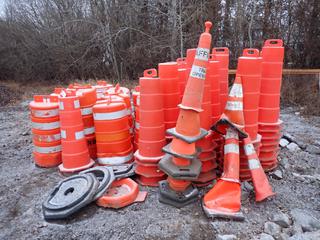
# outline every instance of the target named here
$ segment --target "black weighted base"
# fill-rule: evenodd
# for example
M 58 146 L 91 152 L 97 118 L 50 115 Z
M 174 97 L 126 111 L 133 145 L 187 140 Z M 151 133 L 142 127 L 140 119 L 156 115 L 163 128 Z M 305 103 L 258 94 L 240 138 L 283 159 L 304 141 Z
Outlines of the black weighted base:
M 162 203 L 170 205 L 175 207 L 180 208 L 195 202 L 199 199 L 199 192 L 197 188 L 192 185 L 189 186 L 185 191 L 181 192 L 177 192 L 173 190 L 169 187 L 169 183 L 165 180 L 159 182 L 159 201 Z
M 202 128 L 200 128 L 200 134 L 196 136 L 186 136 L 181 134 L 177 132 L 175 128 L 171 128 L 166 131 L 167 134 L 175 137 L 184 141 L 188 143 L 193 143 L 199 140 L 204 137 L 208 134 L 208 131 Z

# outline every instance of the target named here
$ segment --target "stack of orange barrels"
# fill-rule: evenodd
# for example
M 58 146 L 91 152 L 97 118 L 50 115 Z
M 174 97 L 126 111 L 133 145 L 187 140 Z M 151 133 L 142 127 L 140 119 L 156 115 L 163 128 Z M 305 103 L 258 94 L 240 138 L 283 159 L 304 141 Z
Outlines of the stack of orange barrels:
M 33 101 L 29 105 L 31 113 L 32 131 L 32 135 L 34 147 L 33 153 L 35 164 L 38 166 L 48 168 L 58 166 L 61 162 L 61 143 L 59 115 L 59 105 L 57 96 L 47 96 L 35 95 Z
M 93 166 L 94 162 L 90 157 L 88 149 L 87 143 L 84 132 L 84 127 L 81 114 L 79 97 L 75 95 L 77 94 L 75 89 L 71 89 L 69 90 L 63 90 L 60 95 L 59 100 L 59 110 L 61 129 L 62 160 L 62 164 L 59 165 L 60 172 L 65 173 L 71 173 L 78 172 L 85 169 L 89 168 Z
M 112 87 L 114 86 L 112 84 L 108 84 L 105 80 L 98 80 L 96 85 L 92 86 L 96 89 L 97 100 L 103 100 L 106 96 L 107 94 L 107 90 Z
M 261 142 L 262 146 L 260 150 L 259 158 L 262 166 L 266 172 L 273 169 L 278 165 L 277 157 L 279 152 L 279 143 L 281 136 L 282 121 L 279 119 L 280 113 L 280 93 L 282 78 L 282 73 L 284 53 L 283 41 L 280 39 L 270 39 L 265 41 L 261 54 L 262 58 L 262 66 L 259 110 L 259 122 L 258 131 L 262 138 Z
M 242 93 L 238 92 L 235 94 L 241 94 L 243 97 L 243 104 L 245 124 L 245 130 L 252 140 L 253 145 L 257 154 L 259 153 L 260 149 L 260 145 L 261 137 L 258 133 L 258 125 L 259 103 L 260 92 L 261 74 L 261 67 L 262 59 L 258 49 L 252 49 L 248 48 L 243 50 L 243 55 L 238 58 L 237 76 L 240 76 L 242 81 Z M 244 142 L 240 141 L 240 180 L 251 180 L 251 173 L 248 165 L 248 161 L 243 150 L 243 143 Z
M 160 63 L 158 66 L 158 71 L 160 82 L 160 89 L 162 89 L 164 118 L 165 130 L 173 128 L 176 124 L 179 112 L 178 104 L 180 103 L 180 91 L 178 71 L 178 64 L 175 62 L 168 62 L 164 63 Z M 166 138 L 171 139 L 169 136 Z M 142 99 L 140 103 L 142 103 Z
M 97 154 L 97 162 L 101 165 L 115 165 L 120 164 L 127 163 L 131 162 L 133 155 L 133 148 L 131 139 L 127 107 L 124 101 L 121 97 L 114 95 L 110 95 L 106 99 L 98 102 L 93 107 L 93 112 L 95 131 L 96 136 Z
M 135 171 L 138 176 L 137 180 L 140 184 L 148 186 L 158 186 L 158 182 L 165 179 L 165 175 L 158 167 L 158 163 L 163 156 L 162 147 L 166 144 L 165 131 L 163 101 L 163 95 L 161 89 L 161 83 L 159 77 L 158 78 L 156 69 L 144 70 L 144 76 L 139 79 L 140 93 L 140 98 L 139 115 L 140 119 L 139 136 L 139 148 L 135 153 L 135 159 L 136 167 Z

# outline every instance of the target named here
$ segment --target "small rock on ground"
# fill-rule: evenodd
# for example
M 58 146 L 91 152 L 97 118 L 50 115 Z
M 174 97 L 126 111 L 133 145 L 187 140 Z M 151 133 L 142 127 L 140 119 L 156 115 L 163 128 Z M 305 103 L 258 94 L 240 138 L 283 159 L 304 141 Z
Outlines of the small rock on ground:
M 320 231 L 314 231 L 316 232 L 312 232 L 300 233 L 296 234 L 290 237 L 289 240 L 319 240 L 320 238 Z
M 291 225 L 291 221 L 288 215 L 283 213 L 279 213 L 275 215 L 274 215 L 272 219 L 273 222 L 281 226 L 282 227 L 286 228 L 290 226 Z
M 219 240 L 237 240 L 237 237 L 234 235 L 218 235 L 216 239 Z
M 271 175 L 274 179 L 281 180 L 283 178 L 283 174 L 281 170 L 277 169 L 279 170 L 274 171 Z
M 257 239 L 260 240 L 274 240 L 274 238 L 270 235 L 265 233 L 261 233 L 258 237 Z
M 281 227 L 277 224 L 273 222 L 266 222 L 264 225 L 264 232 L 271 235 L 275 237 L 276 236 L 280 235 L 281 231 Z
M 295 151 L 300 150 L 300 148 L 296 143 L 292 142 L 286 146 L 290 151 Z
M 286 139 L 285 138 L 281 138 L 279 144 L 282 148 L 286 147 L 289 143 L 290 142 Z
M 300 225 L 303 231 L 306 232 L 310 232 L 315 231 L 320 229 L 320 220 L 316 219 L 310 211 L 307 210 L 297 209 L 298 208 L 294 209 L 290 212 L 295 224 Z

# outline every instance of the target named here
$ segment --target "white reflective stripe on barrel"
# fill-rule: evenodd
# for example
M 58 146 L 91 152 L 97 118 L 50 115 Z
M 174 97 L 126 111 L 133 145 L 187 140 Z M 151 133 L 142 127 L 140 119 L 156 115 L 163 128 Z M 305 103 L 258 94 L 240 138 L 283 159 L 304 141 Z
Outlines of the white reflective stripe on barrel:
M 48 147 L 44 147 L 34 146 L 34 152 L 45 154 L 52 153 L 60 152 L 61 150 L 61 145 L 56 145 L 58 146 Z
M 138 95 L 136 101 L 136 105 L 139 106 L 140 106 L 140 95 Z
M 59 132 L 58 134 L 48 135 L 43 135 L 33 134 L 33 138 L 37 140 L 37 141 L 46 142 L 52 142 L 57 141 L 61 139 L 61 135 Z
M 231 128 L 228 128 L 227 131 L 225 138 L 226 139 L 238 139 L 238 132 L 235 130 Z
M 191 74 L 190 72 L 190 77 L 196 78 L 200 79 L 205 80 L 206 76 L 206 68 L 200 66 L 194 65 L 192 65 Z
M 54 117 L 59 115 L 59 110 L 58 108 L 56 109 L 52 109 L 48 110 L 50 109 L 44 110 L 31 110 L 32 115 L 36 117 L 45 118 Z
M 195 60 L 196 59 L 204 61 L 208 61 L 209 57 L 210 51 L 209 49 L 203 48 L 198 47 L 196 50 Z
M 133 153 L 128 154 L 130 155 L 124 156 L 108 157 L 101 157 L 97 158 L 97 161 L 100 163 L 98 164 L 109 165 L 122 164 L 127 162 L 131 160 L 133 156 Z
M 251 155 L 255 153 L 255 150 L 253 144 L 249 143 L 251 144 L 248 144 L 244 145 L 244 149 L 245 153 L 247 156 Z
M 91 128 L 86 128 L 84 129 L 84 133 L 85 135 L 89 135 L 95 133 L 95 128 L 93 127 L 89 127 Z
M 93 114 L 92 113 L 92 107 L 87 107 L 89 108 L 82 108 L 81 111 L 82 116 L 87 115 Z
M 75 100 L 74 103 L 74 108 L 76 109 L 80 108 L 80 104 L 79 100 Z
M 248 161 L 249 165 L 249 169 L 251 170 L 258 169 L 261 167 L 260 162 L 258 159 L 249 159 Z
M 66 139 L 66 131 L 65 130 L 61 130 L 61 138 Z
M 60 123 L 59 121 L 55 121 L 57 122 L 45 123 L 32 122 L 32 128 L 39 130 L 50 130 L 60 128 Z
M 229 96 L 234 97 L 239 97 L 239 98 L 243 97 L 243 93 L 242 84 L 234 83 L 230 91 Z
M 225 108 L 226 110 L 237 111 L 242 111 L 243 109 L 243 103 L 239 101 L 228 101 Z
M 75 139 L 78 140 L 84 138 L 84 131 L 78 131 L 80 132 L 75 132 Z
M 129 115 L 133 114 L 132 113 L 131 109 L 127 109 L 127 114 Z
M 138 129 L 139 129 L 140 126 L 139 122 L 135 122 L 135 128 Z
M 232 144 L 228 144 L 224 145 L 224 154 L 232 153 L 239 154 L 239 145 L 237 144 L 230 143 Z
M 127 109 L 122 109 L 124 110 L 114 112 L 104 113 L 95 113 L 93 114 L 94 118 L 94 120 L 112 120 L 121 118 L 127 116 Z
M 63 102 L 60 101 L 59 104 L 59 108 L 60 110 L 64 110 L 64 106 Z

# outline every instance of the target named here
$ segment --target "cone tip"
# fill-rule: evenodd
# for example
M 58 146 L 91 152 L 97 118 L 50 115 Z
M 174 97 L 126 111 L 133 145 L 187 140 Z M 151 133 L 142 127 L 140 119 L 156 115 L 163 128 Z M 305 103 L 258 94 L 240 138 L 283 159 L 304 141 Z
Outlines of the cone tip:
M 212 22 L 208 21 L 206 21 L 205 24 L 205 32 L 208 33 L 209 33 L 210 30 L 212 26 Z

